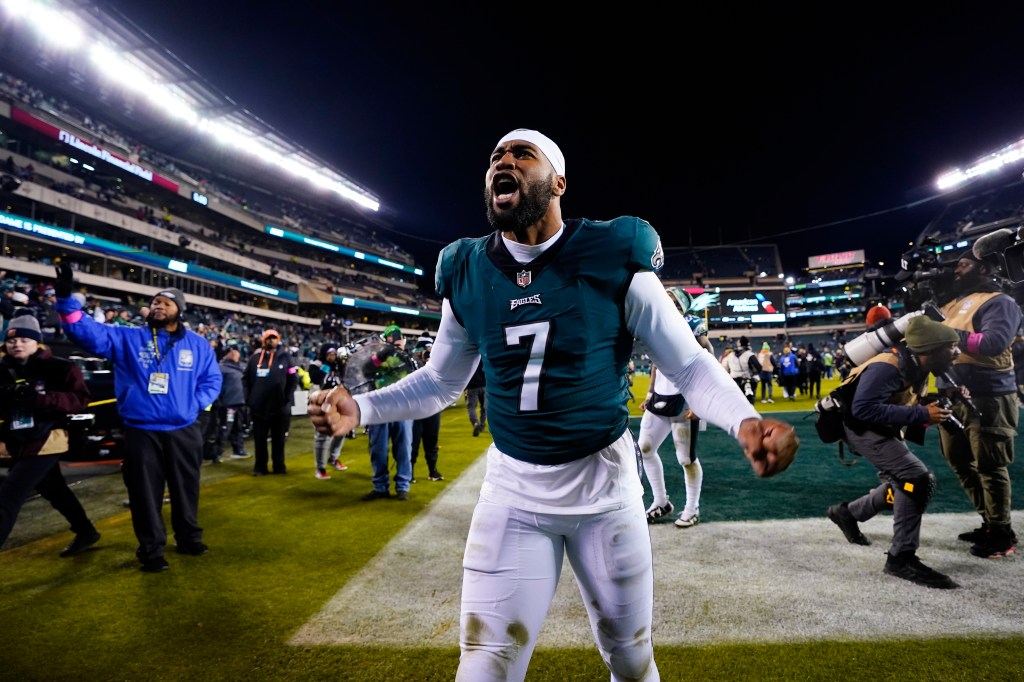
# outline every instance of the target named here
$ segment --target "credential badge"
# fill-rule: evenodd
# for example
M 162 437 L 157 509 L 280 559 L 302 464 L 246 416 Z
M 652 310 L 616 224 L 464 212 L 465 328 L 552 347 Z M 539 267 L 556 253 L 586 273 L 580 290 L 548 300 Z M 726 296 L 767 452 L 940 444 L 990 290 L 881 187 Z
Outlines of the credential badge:
M 532 272 L 524 270 L 517 273 L 516 276 L 516 284 L 521 287 L 524 288 L 530 285 L 532 281 Z

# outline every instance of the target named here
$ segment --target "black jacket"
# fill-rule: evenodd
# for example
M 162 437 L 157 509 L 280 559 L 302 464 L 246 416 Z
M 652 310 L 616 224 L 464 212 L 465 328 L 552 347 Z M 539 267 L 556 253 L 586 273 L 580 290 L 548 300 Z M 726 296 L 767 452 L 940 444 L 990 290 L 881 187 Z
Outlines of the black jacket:
M 16 458 L 36 455 L 47 439 L 52 430 L 62 428 L 67 415 L 85 410 L 90 400 L 90 395 L 79 367 L 70 361 L 55 357 L 49 349 L 43 346 L 23 365 L 6 354 L 0 361 L 0 408 L 4 422 L 0 427 L 0 439 L 6 444 L 9 454 Z M 33 427 L 24 429 L 11 429 L 12 415 L 22 411 L 32 414 Z M 30 389 L 16 394 L 10 390 L 20 380 L 24 380 Z
M 290 414 L 297 385 L 297 376 L 295 364 L 289 353 L 280 349 L 273 351 L 258 349 L 249 357 L 243 377 L 247 405 L 251 408 L 252 417 L 266 417 L 283 414 Z

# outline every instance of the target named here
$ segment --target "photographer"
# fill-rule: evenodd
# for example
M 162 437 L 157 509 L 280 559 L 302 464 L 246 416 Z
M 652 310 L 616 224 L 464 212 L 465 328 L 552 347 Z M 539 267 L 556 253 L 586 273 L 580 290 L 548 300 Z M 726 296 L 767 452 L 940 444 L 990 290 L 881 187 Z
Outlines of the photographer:
M 4 354 L 0 362 L 0 410 L 3 422 L 0 426 L 0 440 L 12 459 L 8 473 L 0 485 L 0 546 L 8 538 L 21 509 L 33 488 L 68 520 L 75 537 L 59 555 L 64 558 L 80 554 L 99 541 L 100 536 L 61 473 L 59 456 L 68 451 L 68 433 L 62 427 L 68 414 L 84 410 L 89 403 L 89 393 L 80 369 L 74 363 L 54 356 L 49 349 L 41 345 L 42 335 L 38 321 L 34 316 L 23 314 L 12 319 L 4 335 Z
M 862 455 L 878 469 L 881 484 L 858 499 L 829 506 L 827 515 L 842 531 L 851 544 L 869 545 L 870 541 L 860 531 L 858 523 L 872 518 L 883 510 L 893 509 L 893 534 L 884 569 L 884 573 L 927 587 L 946 589 L 959 587 L 949 577 L 924 565 L 915 554 L 919 546 L 921 521 L 935 488 L 935 477 L 904 442 L 903 427 L 942 423 L 950 419 L 951 411 L 935 401 L 925 406 L 918 403 L 928 390 L 929 373 L 938 375 L 947 370 L 957 355 L 958 334 L 950 328 L 925 316 L 911 319 L 902 345 L 881 352 L 852 370 L 849 377 L 815 408 L 819 413 L 819 434 L 823 434 L 822 423 L 836 422 L 838 436 L 855 452 Z
M 1008 468 L 1014 457 L 1014 444 L 1018 423 L 1017 389 L 1011 347 L 1021 320 L 1020 307 L 1013 297 L 1003 292 L 994 278 L 996 267 L 968 250 L 959 259 L 954 271 L 952 286 L 955 297 L 941 308 L 947 325 L 957 332 L 962 353 L 950 371 L 951 380 L 968 389 L 978 411 L 971 411 L 966 403 L 954 404 L 954 414 L 966 426 L 962 433 L 941 431 L 941 443 L 943 455 L 957 476 L 971 503 L 982 519 L 982 525 L 974 531 L 962 533 L 959 539 L 973 543 L 970 549 L 972 555 L 984 558 L 999 558 L 1013 553 L 1016 540 L 1011 524 L 1011 482 Z M 942 390 L 949 388 L 949 382 L 940 377 L 936 385 Z

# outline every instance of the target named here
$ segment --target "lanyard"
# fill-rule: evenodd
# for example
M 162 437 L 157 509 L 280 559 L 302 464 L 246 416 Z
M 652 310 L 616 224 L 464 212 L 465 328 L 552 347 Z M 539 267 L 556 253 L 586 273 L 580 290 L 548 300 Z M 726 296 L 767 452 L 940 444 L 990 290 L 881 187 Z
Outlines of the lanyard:
M 261 368 L 263 358 L 265 353 L 265 349 L 261 349 L 261 352 L 257 364 L 257 369 Z M 272 367 L 275 351 L 271 351 L 270 357 L 267 366 L 268 371 Z
M 156 329 L 151 327 L 153 347 L 157 359 L 156 368 L 158 370 L 164 357 L 169 356 L 170 352 L 178 339 L 172 339 L 167 347 L 165 356 L 161 356 L 160 349 L 159 351 L 158 337 Z

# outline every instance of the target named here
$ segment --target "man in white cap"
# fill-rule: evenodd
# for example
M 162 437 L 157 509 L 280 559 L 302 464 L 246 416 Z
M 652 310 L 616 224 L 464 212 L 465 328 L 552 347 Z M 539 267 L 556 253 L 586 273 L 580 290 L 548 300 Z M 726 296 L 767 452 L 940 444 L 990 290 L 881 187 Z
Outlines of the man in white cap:
M 791 426 L 761 417 L 700 344 L 666 295 L 656 272 L 664 265 L 658 233 L 644 220 L 629 216 L 607 221 L 562 218 L 560 200 L 566 189 L 566 162 L 556 143 L 536 130 L 517 129 L 502 137 L 490 154 L 485 180 L 486 212 L 494 231 L 486 237 L 458 240 L 441 251 L 435 282 L 443 300 L 441 322 L 428 365 L 390 386 L 352 398 L 343 387 L 310 396 L 310 414 L 317 430 L 343 435 L 356 425 L 421 418 L 446 407 L 458 398 L 480 362 L 484 366 L 492 443 L 487 452 L 487 469 L 465 550 L 458 680 L 523 680 L 555 590 L 565 555 L 569 556 L 602 658 L 615 680 L 659 680 L 652 644 L 653 562 L 636 445 L 629 430 L 626 370 L 635 338 L 642 339 L 663 373 L 692 400 L 694 410 L 738 439 L 758 476 L 770 476 L 788 467 L 799 444 Z
M 64 263 L 57 266 L 56 305 L 64 331 L 72 341 L 89 351 L 112 360 L 118 409 L 125 424 L 125 458 L 122 471 L 128 492 L 133 526 L 139 545 L 135 552 L 142 571 L 156 573 L 170 568 L 164 556 L 167 534 L 162 515 L 163 494 L 166 485 L 171 501 L 171 522 L 178 554 L 198 556 L 208 552 L 198 520 L 199 489 L 203 444 L 199 413 L 210 409 L 220 392 L 222 377 L 209 341 L 186 328 L 180 319 L 186 308 L 184 292 L 172 287 L 161 289 L 152 298 L 146 326 L 139 327 L 101 324 L 82 312 L 80 301 L 71 295 L 73 271 Z

